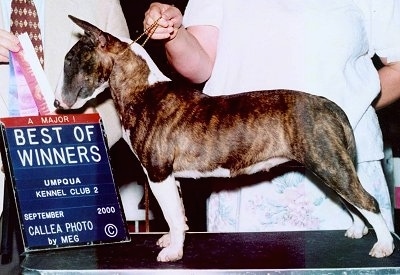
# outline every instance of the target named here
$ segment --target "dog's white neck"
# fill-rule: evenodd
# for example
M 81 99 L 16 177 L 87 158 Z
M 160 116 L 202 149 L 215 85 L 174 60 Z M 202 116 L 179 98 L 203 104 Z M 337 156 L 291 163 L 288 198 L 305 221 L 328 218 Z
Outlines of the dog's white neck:
M 136 54 L 142 57 L 146 62 L 150 70 L 150 72 L 148 80 L 149 84 L 151 85 L 157 82 L 166 81 L 170 81 L 170 79 L 162 73 L 150 56 L 144 48 L 140 45 L 134 42 L 131 46 L 132 51 Z

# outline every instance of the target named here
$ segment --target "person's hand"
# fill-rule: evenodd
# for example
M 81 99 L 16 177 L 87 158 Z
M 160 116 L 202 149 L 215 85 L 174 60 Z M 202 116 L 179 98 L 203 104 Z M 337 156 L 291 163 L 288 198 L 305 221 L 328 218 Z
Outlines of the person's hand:
M 152 39 L 156 39 L 160 40 L 165 39 L 171 40 L 175 38 L 179 29 L 182 25 L 182 19 L 183 17 L 181 11 L 177 8 L 171 5 L 155 2 L 150 5 L 149 9 L 145 12 L 145 16 L 143 24 L 145 29 L 149 35 L 151 32 L 150 28 L 154 22 L 156 22 L 159 18 L 158 26 L 154 32 L 151 36 Z
M 388 62 L 387 58 L 379 58 L 384 66 L 380 68 L 378 72 L 380 80 L 381 88 L 381 92 L 379 96 L 375 102 L 374 101 L 374 106 L 377 110 L 388 106 L 400 99 L 400 62 Z
M 17 37 L 9 32 L 4 30 L 0 29 L 0 63 L 7 62 L 9 62 L 9 51 L 18 52 L 20 49 L 19 41 Z

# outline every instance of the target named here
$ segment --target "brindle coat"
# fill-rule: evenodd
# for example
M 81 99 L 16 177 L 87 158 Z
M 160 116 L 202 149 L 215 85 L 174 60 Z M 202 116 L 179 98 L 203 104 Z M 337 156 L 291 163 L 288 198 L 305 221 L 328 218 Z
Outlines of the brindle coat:
M 182 258 L 185 227 L 183 210 L 178 200 L 174 176 L 200 177 L 213 175 L 231 177 L 263 171 L 289 160 L 294 160 L 302 164 L 342 197 L 346 201 L 361 211 L 375 229 L 378 239 L 370 254 L 376 257 L 389 256 L 393 251 L 393 239 L 381 215 L 376 200 L 364 190 L 357 176 L 354 164 L 355 144 L 352 129 L 344 112 L 334 103 L 324 98 L 296 91 L 284 90 L 258 91 L 225 96 L 208 96 L 199 91 L 171 81 L 166 81 L 150 84 L 147 79 L 150 72 L 146 62 L 131 50 L 127 50 L 128 44 L 84 21 L 71 17 L 74 22 L 84 29 L 86 34 L 74 46 L 65 57 L 65 77 L 61 101 L 57 102 L 58 107 L 71 108 L 77 102 L 90 96 L 97 87 L 108 81 L 114 101 L 132 149 L 139 159 L 147 175 L 152 189 L 163 211 L 171 231 L 158 242 L 163 248 L 158 257 L 158 261 L 173 261 Z M 361 238 L 368 231 L 361 219 L 354 215 L 354 224 L 345 234 L 352 238 Z

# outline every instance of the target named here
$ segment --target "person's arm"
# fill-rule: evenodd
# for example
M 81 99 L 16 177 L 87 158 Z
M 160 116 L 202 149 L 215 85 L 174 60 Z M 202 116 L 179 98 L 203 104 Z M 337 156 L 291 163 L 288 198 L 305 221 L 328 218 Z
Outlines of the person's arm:
M 159 18 L 158 26 L 151 38 L 154 39 L 164 40 L 166 53 L 168 60 L 181 75 L 194 83 L 201 83 L 205 81 L 210 77 L 214 64 L 216 55 L 217 43 L 219 32 L 217 28 L 213 26 L 192 26 L 185 29 L 182 25 L 182 14 L 179 9 L 173 6 L 159 3 L 152 3 L 145 15 L 144 24 L 144 28 L 147 29 Z
M 381 91 L 380 95 L 378 99 L 375 103 L 375 108 L 380 109 L 385 107 L 397 101 L 400 97 L 400 62 L 387 63 L 386 59 L 382 58 L 380 59 L 384 65 L 378 72 L 379 74 L 381 85 Z
M 19 41 L 17 37 L 9 32 L 4 30 L 0 29 L 0 63 L 8 63 L 9 61 L 9 51 L 17 52 L 20 50 Z
M 181 27 L 178 31 L 175 38 L 165 42 L 165 46 L 167 57 L 169 61 L 179 73 L 194 83 L 201 83 L 209 79 L 214 65 L 216 53 L 216 47 L 218 34 L 218 30 L 212 26 L 194 26 L 186 29 Z

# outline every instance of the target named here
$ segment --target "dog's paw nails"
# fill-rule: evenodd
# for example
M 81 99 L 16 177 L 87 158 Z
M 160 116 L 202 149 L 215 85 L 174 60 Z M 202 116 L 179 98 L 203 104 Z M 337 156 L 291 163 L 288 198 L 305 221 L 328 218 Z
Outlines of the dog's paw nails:
M 345 234 L 346 237 L 353 239 L 359 239 L 361 238 L 368 233 L 368 228 L 365 226 L 356 226 L 354 225 L 348 229 Z
M 389 256 L 393 253 L 394 249 L 394 245 L 393 242 L 384 242 L 386 243 L 380 242 L 376 242 L 378 243 L 375 243 L 369 254 L 371 256 L 377 258 L 381 258 Z
M 183 255 L 183 248 L 174 248 L 170 246 L 171 247 L 167 247 L 161 250 L 162 251 L 158 254 L 157 261 L 162 262 L 171 262 L 176 261 L 182 259 Z
M 170 244 L 170 234 L 168 233 L 164 235 L 157 241 L 157 243 L 156 244 L 161 247 L 165 247 L 164 248 L 169 246 Z

